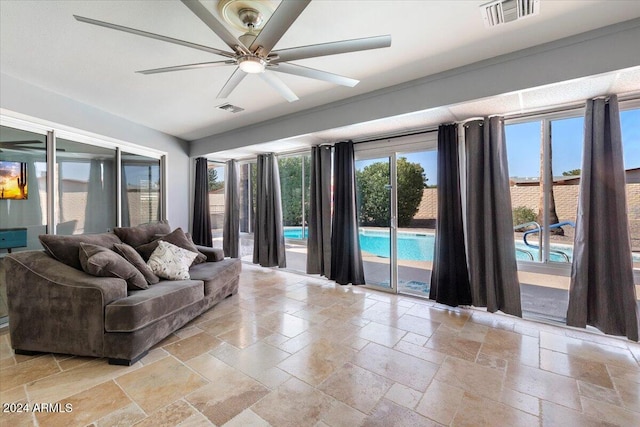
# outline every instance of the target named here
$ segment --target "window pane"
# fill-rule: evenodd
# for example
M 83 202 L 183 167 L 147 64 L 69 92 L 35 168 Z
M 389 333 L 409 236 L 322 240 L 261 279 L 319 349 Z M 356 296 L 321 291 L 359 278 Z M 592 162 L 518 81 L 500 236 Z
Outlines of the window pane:
M 240 241 L 240 255 L 243 260 L 252 261 L 253 249 L 253 220 L 255 213 L 255 205 L 256 193 L 255 189 L 256 177 L 256 163 L 245 163 L 240 165 L 240 230 L 241 234 Z
M 211 224 L 213 240 L 213 247 L 222 248 L 222 243 L 224 222 L 225 200 L 225 164 L 213 162 L 208 162 L 209 206 L 211 220 Z
M 306 272 L 306 244 L 305 240 L 307 236 L 306 227 L 306 223 L 302 220 L 306 215 L 304 207 L 308 205 L 303 197 L 303 189 L 306 185 L 303 181 L 303 176 L 309 173 L 304 168 L 309 166 L 305 160 L 308 156 L 296 155 L 298 156 L 281 157 L 278 159 L 283 217 L 284 235 L 287 240 L 286 250 L 287 266 L 289 269 Z
M 634 268 L 640 269 L 640 109 L 621 111 L 621 121 L 624 163 L 626 179 L 628 213 L 631 242 L 634 260 Z
M 553 184 L 549 200 L 549 222 L 550 226 L 549 235 L 550 244 L 549 253 L 549 260 L 555 262 L 570 263 L 572 259 L 575 225 L 579 195 L 581 167 L 584 136 L 584 117 L 578 117 L 551 121 L 551 171 L 549 171 Z
M 541 125 L 539 121 L 504 126 L 505 130 L 512 206 L 514 226 L 534 222 L 542 223 L 541 213 L 542 188 L 540 184 L 541 178 Z M 536 261 L 542 260 L 539 250 L 539 238 L 538 233 L 530 233 L 525 236 L 525 232 L 532 230 L 533 226 L 525 226 L 516 229 L 515 235 L 516 247 L 516 256 L 517 260 Z
M 133 226 L 161 220 L 160 205 L 161 198 L 160 177 L 160 160 L 134 154 L 122 153 L 122 177 L 122 192 L 121 196 L 122 212 L 122 226 Z
M 116 214 L 115 193 L 116 177 L 115 173 L 116 151 L 112 149 L 103 148 L 59 138 L 56 142 L 57 176 L 55 185 L 57 197 L 57 217 L 56 234 L 65 235 L 99 233 L 107 231 L 116 226 Z
M 10 241 L 5 240 L 0 247 L 0 252 L 41 249 L 38 235 L 47 233 L 47 204 L 46 181 L 47 175 L 46 152 L 46 136 L 0 125 L 0 231 L 17 228 L 16 233 Z

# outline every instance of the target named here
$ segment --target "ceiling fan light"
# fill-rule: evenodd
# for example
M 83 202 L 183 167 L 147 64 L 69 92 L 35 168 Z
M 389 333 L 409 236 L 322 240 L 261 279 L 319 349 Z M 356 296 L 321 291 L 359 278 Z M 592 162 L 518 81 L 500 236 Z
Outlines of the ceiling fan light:
M 266 64 L 266 61 L 256 56 L 246 56 L 238 59 L 238 65 L 241 70 L 247 73 L 251 74 L 255 74 L 264 72 Z

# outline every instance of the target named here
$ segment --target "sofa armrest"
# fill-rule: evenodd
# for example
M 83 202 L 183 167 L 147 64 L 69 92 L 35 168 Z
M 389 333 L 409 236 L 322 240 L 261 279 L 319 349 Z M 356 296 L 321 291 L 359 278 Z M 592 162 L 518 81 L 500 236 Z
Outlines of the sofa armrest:
M 207 262 L 215 262 L 220 261 L 224 259 L 224 254 L 223 250 L 218 248 L 214 248 L 198 245 L 196 245 L 198 251 L 205 255 L 207 258 Z
M 127 296 L 127 287 L 124 279 L 95 277 L 57 261 L 42 251 L 30 251 L 12 254 L 4 258 L 7 287 L 7 295 L 9 310 L 11 342 L 14 349 L 94 356 L 101 356 L 103 349 L 105 306 L 113 301 Z

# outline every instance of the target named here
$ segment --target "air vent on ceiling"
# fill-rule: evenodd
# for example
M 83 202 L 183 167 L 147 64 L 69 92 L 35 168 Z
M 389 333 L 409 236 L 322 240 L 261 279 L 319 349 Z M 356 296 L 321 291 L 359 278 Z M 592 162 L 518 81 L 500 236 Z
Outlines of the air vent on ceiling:
M 233 113 L 237 113 L 243 111 L 244 111 L 244 109 L 240 107 L 227 103 L 225 104 L 223 104 L 217 107 L 216 108 Z
M 499 0 L 484 4 L 480 6 L 483 19 L 486 27 L 491 27 L 515 21 L 519 19 L 539 14 L 540 0 Z

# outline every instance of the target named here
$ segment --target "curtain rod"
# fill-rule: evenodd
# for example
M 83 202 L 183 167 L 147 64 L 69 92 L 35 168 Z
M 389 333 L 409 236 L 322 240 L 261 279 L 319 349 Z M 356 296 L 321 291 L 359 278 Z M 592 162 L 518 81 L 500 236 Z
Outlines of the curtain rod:
M 430 129 L 419 131 L 411 133 L 402 134 L 398 134 L 390 136 L 373 138 L 372 139 L 360 140 L 353 141 L 354 144 L 366 143 L 386 140 L 391 139 L 411 136 L 425 134 L 433 133 L 438 131 L 438 127 Z

